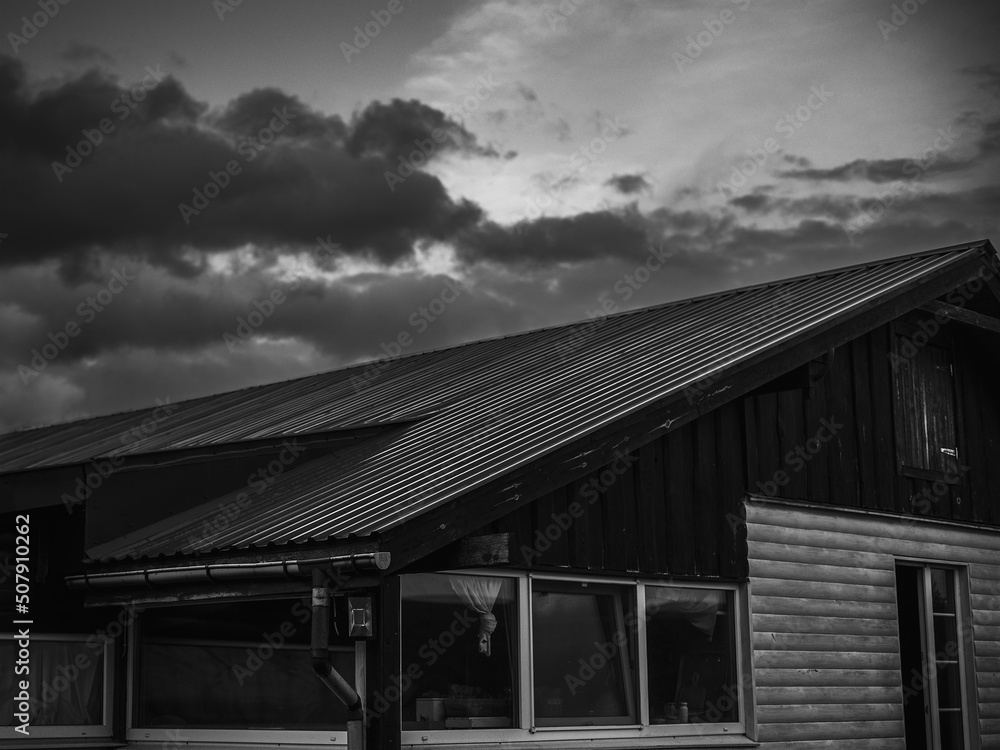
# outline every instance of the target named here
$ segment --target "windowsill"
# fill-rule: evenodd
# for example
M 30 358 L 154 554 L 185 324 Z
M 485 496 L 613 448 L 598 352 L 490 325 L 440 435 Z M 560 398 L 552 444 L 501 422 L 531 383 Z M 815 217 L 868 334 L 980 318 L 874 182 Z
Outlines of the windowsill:
M 402 746 L 414 748 L 439 748 L 451 750 L 495 748 L 554 749 L 570 748 L 576 750 L 583 741 L 589 747 L 612 748 L 652 748 L 705 747 L 726 748 L 755 747 L 759 744 L 747 738 L 741 724 L 715 725 L 713 732 L 691 731 L 693 727 L 703 728 L 710 725 L 658 725 L 618 727 L 566 727 L 538 728 L 534 733 L 524 729 L 499 731 L 479 730 L 472 732 L 453 731 L 445 732 L 428 730 L 423 732 L 406 731 L 402 732 Z
M 69 738 L 35 737 L 29 737 L 22 739 L 2 739 L 2 746 L 11 750 L 47 748 L 59 749 L 64 748 L 86 748 L 93 750 L 100 748 L 120 748 L 125 747 L 126 743 L 119 742 L 109 737 L 99 738 L 81 738 L 77 737 Z
M 587 747 L 614 750 L 625 750 L 634 748 L 671 750 L 677 748 L 759 748 L 759 743 L 744 736 L 704 735 L 689 735 L 685 736 L 656 736 L 608 739 L 585 739 Z M 491 750 L 498 747 L 507 750 L 579 750 L 583 738 L 552 740 L 545 738 L 526 740 L 490 740 L 479 742 L 447 743 L 411 741 L 404 737 L 401 748 L 427 748 L 439 750 Z

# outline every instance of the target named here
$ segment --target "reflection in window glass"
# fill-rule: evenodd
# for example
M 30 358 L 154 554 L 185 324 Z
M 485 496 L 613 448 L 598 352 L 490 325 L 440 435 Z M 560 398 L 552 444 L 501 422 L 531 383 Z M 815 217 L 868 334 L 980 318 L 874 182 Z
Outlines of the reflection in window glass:
M 141 614 L 138 675 L 137 727 L 172 727 L 252 729 L 346 729 L 346 708 L 314 674 L 310 656 L 310 608 L 303 600 L 285 600 L 153 609 Z M 353 684 L 354 674 L 354 650 L 352 642 L 331 635 L 331 661 L 338 672 Z
M 635 706 L 634 661 L 630 631 L 634 623 L 631 606 L 631 589 L 604 585 L 535 580 L 533 584 L 532 602 L 535 720 L 538 726 L 632 724 L 639 723 Z
M 95 639 L 88 645 L 83 636 L 75 640 L 59 641 L 42 640 L 36 635 L 30 642 L 30 726 L 91 726 L 103 724 L 104 704 L 104 674 L 105 644 Z M 20 724 L 13 716 L 18 681 L 26 678 L 15 673 L 14 665 L 17 660 L 18 646 L 11 640 L 2 640 L 0 644 L 0 662 L 4 667 L 0 672 L 0 705 L 4 727 Z
M 732 592 L 718 590 L 646 586 L 646 603 L 650 717 L 651 723 L 708 723 L 737 721 L 739 715 L 735 650 L 735 630 Z
M 516 608 L 516 582 L 508 578 L 443 574 L 404 575 L 401 582 L 402 614 L 402 662 L 400 681 L 403 729 L 422 729 L 510 728 L 516 726 L 514 709 L 517 666 L 518 622 Z

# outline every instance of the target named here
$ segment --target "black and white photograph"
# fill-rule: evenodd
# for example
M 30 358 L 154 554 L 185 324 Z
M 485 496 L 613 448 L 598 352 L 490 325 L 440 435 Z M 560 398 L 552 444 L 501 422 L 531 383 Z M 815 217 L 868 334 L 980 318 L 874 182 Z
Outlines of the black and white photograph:
M 808 750 L 1000 750 L 1000 5 L 994 0 L 0 0 L 0 746 L 23 750 L 500 750 L 750 749 Z

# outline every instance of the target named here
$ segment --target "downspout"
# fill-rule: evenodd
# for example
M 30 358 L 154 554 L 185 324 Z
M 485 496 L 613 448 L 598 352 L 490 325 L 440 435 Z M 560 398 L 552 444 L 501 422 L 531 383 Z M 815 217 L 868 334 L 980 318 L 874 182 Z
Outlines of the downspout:
M 351 712 L 359 711 L 362 707 L 361 698 L 355 690 L 333 667 L 329 658 L 329 638 L 330 598 L 327 586 L 327 577 L 323 571 L 317 569 L 312 571 L 312 605 L 311 650 L 313 668 L 318 677 Z

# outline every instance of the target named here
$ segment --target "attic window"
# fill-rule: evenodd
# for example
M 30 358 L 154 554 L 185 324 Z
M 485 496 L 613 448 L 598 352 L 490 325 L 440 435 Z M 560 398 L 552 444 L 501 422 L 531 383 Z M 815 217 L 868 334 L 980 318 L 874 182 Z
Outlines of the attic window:
M 894 380 L 896 445 L 897 457 L 902 473 L 923 478 L 937 478 L 943 475 L 952 475 L 958 460 L 958 449 L 956 417 L 956 395 L 952 352 L 942 333 L 931 337 L 924 328 L 897 322 L 894 328 L 894 347 L 891 359 Z

